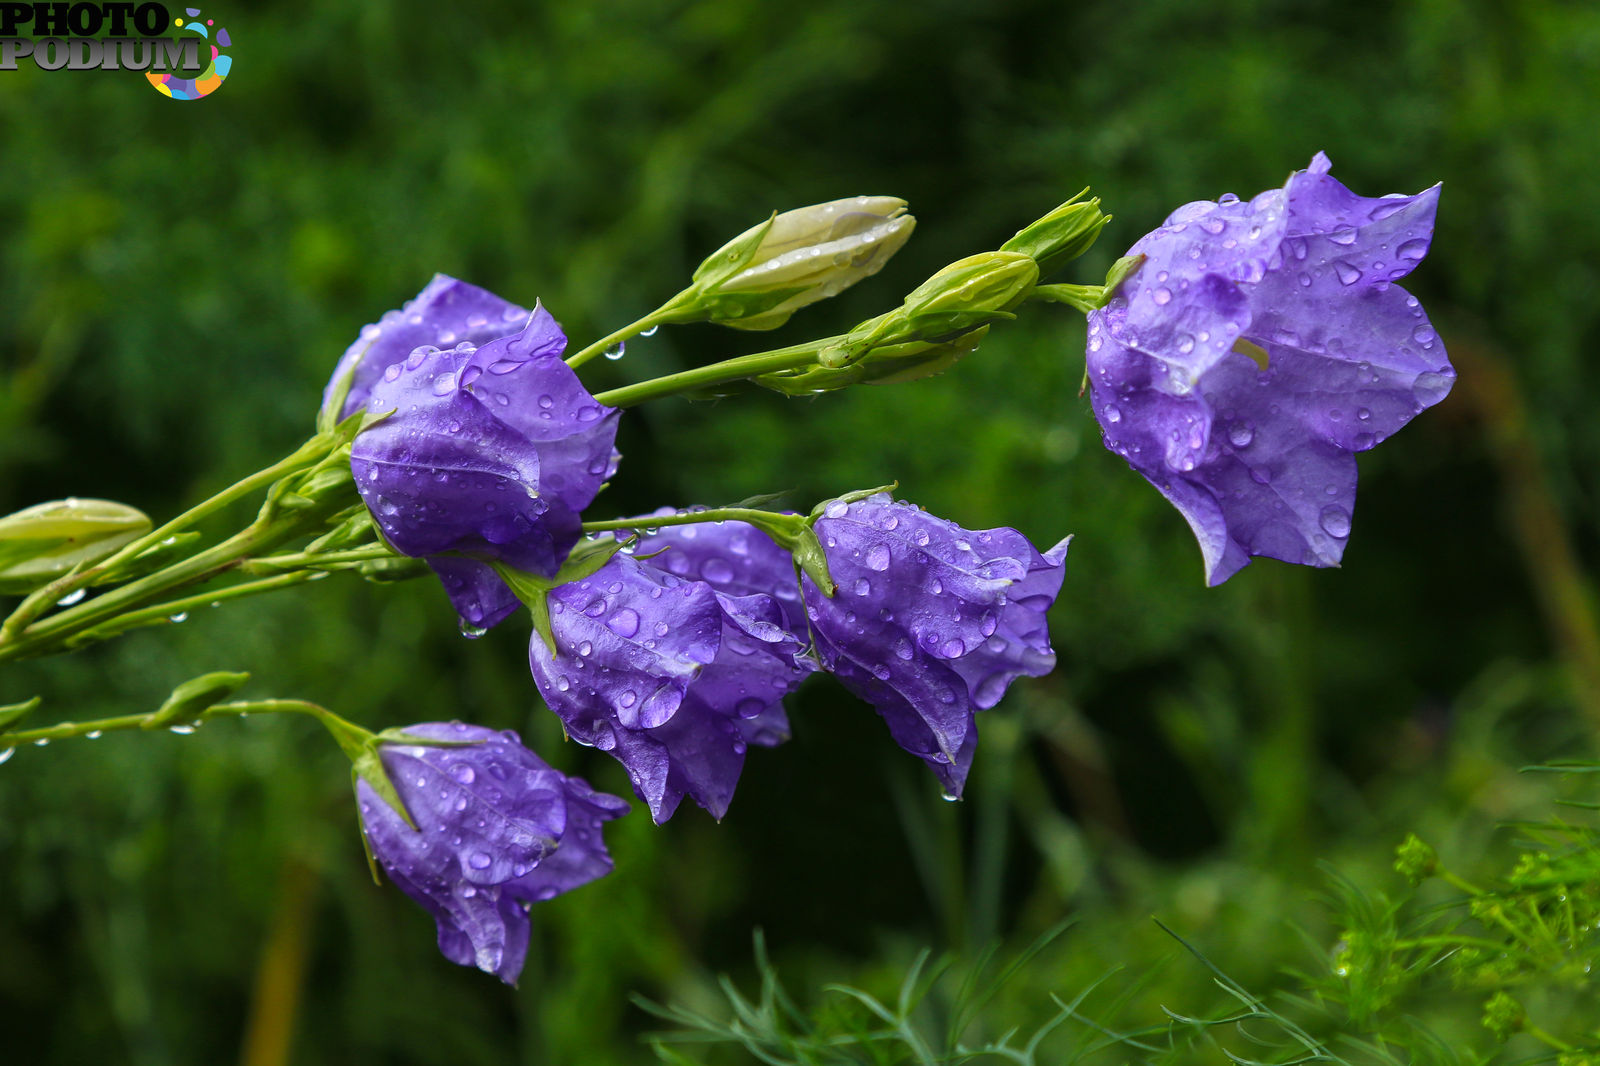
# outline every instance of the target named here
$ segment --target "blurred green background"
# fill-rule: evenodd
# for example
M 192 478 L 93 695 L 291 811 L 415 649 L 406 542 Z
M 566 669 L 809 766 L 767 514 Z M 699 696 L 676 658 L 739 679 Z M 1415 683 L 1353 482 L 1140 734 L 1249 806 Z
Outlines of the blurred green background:
M 212 724 L 192 738 L 125 734 L 19 751 L 0 771 L 0 1062 L 622 1064 L 653 1060 L 631 992 L 714 1011 L 717 973 L 750 984 L 755 927 L 793 991 L 814 1003 L 826 981 L 891 984 L 920 947 L 970 954 L 996 937 L 1010 950 L 1064 917 L 1078 922 L 994 1003 L 984 1025 L 1036 1022 L 1113 966 L 1142 979 L 1121 1013 L 1159 1022 L 1158 1004 L 1202 1009 L 1216 990 L 1147 917 L 1155 913 L 1252 989 L 1278 988 L 1284 967 L 1325 971 L 1335 938 L 1318 859 L 1383 889 L 1393 844 L 1414 828 L 1470 870 L 1507 846 L 1498 822 L 1549 813 L 1552 784 L 1514 772 L 1524 763 L 1591 754 L 1600 712 L 1600 649 L 1591 606 L 1600 508 L 1600 185 L 1600 7 L 1463 1 L 1144 3 L 596 0 L 564 4 L 295 3 L 205 10 L 232 33 L 233 74 L 213 98 L 175 103 L 129 72 L 0 72 L 0 512 L 68 494 L 123 499 L 161 518 L 271 461 L 305 439 L 332 364 L 358 331 L 442 270 L 524 303 L 540 297 L 580 344 L 633 319 L 679 287 L 699 258 L 770 211 L 863 192 L 904 196 L 920 221 L 915 238 L 880 275 L 767 335 L 671 328 L 584 372 L 594 389 L 839 330 L 882 310 L 944 263 L 997 244 L 1087 183 L 1115 216 L 1097 248 L 1058 280 L 1095 281 L 1121 251 L 1183 201 L 1275 186 L 1322 148 L 1345 183 L 1369 196 L 1445 183 L 1434 252 L 1406 284 L 1433 316 L 1462 376 L 1451 398 L 1363 460 L 1356 528 L 1342 570 L 1309 571 L 1264 560 L 1210 591 L 1188 528 L 1151 487 L 1103 449 L 1079 385 L 1082 317 L 1035 307 L 942 378 L 795 401 L 767 395 L 647 405 L 623 421 L 624 464 L 597 517 L 790 489 L 795 505 L 898 478 L 904 496 L 972 528 L 1011 524 L 1042 544 L 1077 533 L 1052 631 L 1061 666 L 990 711 L 966 803 L 941 804 L 935 779 L 893 745 L 877 717 L 824 678 L 793 699 L 794 742 L 755 753 L 724 823 L 689 808 L 659 829 L 639 810 L 609 831 L 616 874 L 535 910 L 534 950 L 518 990 L 442 961 L 423 911 L 367 878 L 342 755 L 308 722 L 267 719 Z M 347 577 L 123 638 L 83 656 L 6 668 L 0 703 L 45 695 L 44 721 L 135 712 L 203 670 L 252 670 L 246 695 L 307 697 L 374 728 L 456 716 L 518 731 L 557 766 L 628 795 L 619 766 L 562 739 L 527 675 L 522 624 L 465 642 L 431 581 L 376 588 Z M 1439 1010 L 1440 1031 L 1480 1039 L 1471 999 Z

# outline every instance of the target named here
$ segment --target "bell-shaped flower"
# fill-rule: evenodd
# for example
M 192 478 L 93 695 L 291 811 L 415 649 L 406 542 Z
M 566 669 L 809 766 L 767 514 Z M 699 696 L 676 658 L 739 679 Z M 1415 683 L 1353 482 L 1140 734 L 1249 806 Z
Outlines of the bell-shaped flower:
M 600 824 L 624 814 L 629 804 L 549 767 L 510 731 L 498 732 L 457 722 L 410 725 L 402 733 L 441 744 L 384 743 L 378 752 L 383 768 L 411 821 L 382 798 L 364 778 L 356 781 L 362 825 L 374 859 L 400 889 L 430 912 L 437 920 L 440 951 L 454 963 L 472 965 L 514 984 L 525 962 L 529 938 L 528 907 L 610 872 L 612 862 L 601 837 Z
M 814 667 L 797 657 L 803 645 L 783 627 L 783 616 L 774 599 L 763 595 L 725 595 L 702 581 L 690 581 L 621 553 L 588 578 L 557 587 L 548 597 L 554 650 L 536 633 L 530 644 L 530 667 L 541 694 L 575 740 L 609 752 L 624 765 L 636 790 L 658 824 L 670 817 L 686 794 L 720 820 L 729 805 L 749 745 L 773 746 L 788 738 L 789 729 L 781 701 Z
M 1448 393 L 1456 377 L 1437 334 L 1415 298 L 1392 283 L 1408 274 L 1430 249 L 1439 187 L 1412 196 L 1360 197 L 1329 175 L 1328 157 L 1318 152 L 1308 169 L 1245 203 L 1233 195 L 1183 206 L 1129 250 L 1145 259 L 1104 308 L 1089 314 L 1088 366 L 1092 405 L 1108 447 L 1154 484 L 1185 516 L 1201 545 L 1208 583 L 1218 585 L 1258 555 L 1317 566 L 1338 565 L 1351 529 L 1357 477 L 1355 453 L 1370 449 Z
M 598 404 L 561 358 L 566 339 L 553 317 L 537 308 L 520 331 L 478 347 L 467 341 L 445 350 L 423 346 L 384 370 L 370 392 L 368 412 L 387 416 L 359 433 L 351 447 L 355 483 L 387 542 L 403 555 L 426 558 L 440 577 L 468 632 L 480 631 L 501 621 L 519 606 L 516 599 L 484 559 L 552 577 L 582 533 L 580 514 L 615 470 L 617 410 Z
M 480 345 L 521 331 L 531 312 L 482 288 L 439 274 L 413 299 L 383 315 L 380 321 L 366 326 L 342 356 L 324 393 L 324 407 L 340 406 L 331 419 L 336 422 L 365 406 L 372 390 L 389 366 L 406 359 L 417 347 L 428 345 L 448 349 L 463 341 Z M 348 392 L 341 397 L 348 377 Z
M 804 598 L 821 665 L 884 717 L 897 744 L 928 763 L 953 799 L 961 794 L 977 742 L 975 712 L 995 706 L 1015 677 L 1047 675 L 1055 665 L 1045 615 L 1059 593 L 1070 536 L 1042 554 L 1020 533 L 1007 527 L 973 532 L 882 493 L 852 502 L 833 501 L 814 522 L 837 593 L 827 598 L 808 576 L 803 579 Z

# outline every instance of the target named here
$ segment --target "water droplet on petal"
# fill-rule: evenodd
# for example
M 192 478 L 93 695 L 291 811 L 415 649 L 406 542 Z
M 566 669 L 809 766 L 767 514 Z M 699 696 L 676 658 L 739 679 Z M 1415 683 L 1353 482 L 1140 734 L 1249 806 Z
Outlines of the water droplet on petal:
M 1350 245 L 1354 243 L 1357 237 L 1357 232 L 1354 228 L 1348 227 L 1344 227 L 1328 235 L 1328 239 L 1334 243 L 1342 245 Z
M 1120 423 L 1122 416 L 1120 409 L 1115 404 L 1107 404 L 1104 409 L 1104 416 L 1106 421 L 1111 424 Z
M 1329 505 L 1322 510 L 1319 519 L 1320 527 L 1332 537 L 1343 538 L 1349 535 L 1351 527 L 1350 513 L 1337 505 Z
M 1228 429 L 1228 438 L 1232 446 L 1236 448 L 1244 448 L 1250 445 L 1254 436 L 1254 429 L 1245 422 L 1236 422 Z
M 1429 241 L 1421 239 L 1413 239 L 1402 243 L 1396 250 L 1397 256 L 1402 259 L 1416 261 L 1423 259 L 1427 254 L 1429 247 Z
M 879 572 L 887 570 L 891 562 L 891 553 L 888 546 L 880 542 L 874 544 L 867 549 L 864 560 L 866 567 Z
M 1336 260 L 1333 265 L 1341 283 L 1348 286 L 1356 283 L 1361 277 L 1361 271 L 1353 265 L 1343 260 Z
M 471 868 L 481 870 L 488 868 L 492 862 L 491 856 L 483 852 L 474 852 L 469 858 L 468 863 Z
M 608 619 L 606 624 L 612 631 L 625 638 L 631 638 L 637 633 L 640 623 L 640 618 L 637 612 L 629 608 L 621 608 Z
M 1433 372 L 1426 372 L 1417 376 L 1413 384 L 1413 393 L 1416 400 L 1424 406 L 1430 406 L 1442 400 L 1449 391 L 1454 381 L 1454 376 Z

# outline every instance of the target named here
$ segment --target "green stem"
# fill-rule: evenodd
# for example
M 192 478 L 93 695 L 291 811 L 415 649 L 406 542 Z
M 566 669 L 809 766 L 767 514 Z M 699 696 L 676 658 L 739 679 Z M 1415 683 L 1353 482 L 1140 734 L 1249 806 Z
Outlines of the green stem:
M 301 570 L 200 593 L 123 613 L 103 624 L 81 632 L 68 639 L 70 645 L 99 642 L 131 629 L 172 621 L 173 617 L 201 607 L 219 605 L 224 601 L 255 595 L 324 578 L 330 572 L 321 570 Z
M 724 507 L 666 515 L 654 515 L 586 522 L 581 525 L 584 532 L 597 532 L 619 530 L 630 530 L 731 520 L 742 521 L 769 521 L 775 517 L 775 512 L 735 507 Z
M 1066 305 L 1086 314 L 1103 306 L 1106 301 L 1107 286 L 1068 284 L 1048 284 L 1034 286 L 1027 299 Z
M 117 616 L 148 604 L 170 590 L 207 581 L 239 565 L 241 561 L 267 552 L 285 542 L 319 527 L 328 515 L 344 506 L 344 499 L 332 495 L 315 506 L 296 511 L 279 518 L 259 518 L 246 529 L 223 542 L 175 564 L 12 633 L 0 632 L 0 661 L 44 654 L 64 648 L 72 637 L 99 626 Z
M 644 317 L 594 342 L 566 359 L 567 365 L 575 370 L 617 344 L 664 324 L 688 320 L 683 314 L 683 309 L 693 301 L 691 290 L 684 290 L 663 305 Z
M 24 744 L 99 735 L 104 733 L 144 728 L 155 712 L 149 712 L 82 722 L 64 722 L 38 729 L 17 731 L 0 735 L 0 745 L 10 748 Z M 219 717 L 239 717 L 251 714 L 284 713 L 306 714 L 316 718 L 337 735 L 339 728 L 358 729 L 321 706 L 307 701 L 286 699 L 222 702 L 209 707 L 195 719 L 196 723 Z
M 400 557 L 384 545 L 379 544 L 330 552 L 309 551 L 280 554 L 249 560 L 241 564 L 240 569 L 248 573 L 271 573 L 281 570 L 308 568 L 319 570 L 346 569 L 363 562 Z
M 172 536 L 238 500 L 291 474 L 316 465 L 327 458 L 333 446 L 325 435 L 318 435 L 275 464 L 253 474 L 218 493 L 144 536 L 133 541 L 95 566 L 67 574 L 31 593 L 0 626 L 0 658 L 5 658 L 3 647 L 62 599 L 93 584 L 96 580 Z
M 823 348 L 844 338 L 840 336 L 826 338 L 780 349 L 738 357 L 596 394 L 594 399 L 603 404 L 614 407 L 630 407 L 646 401 L 699 390 L 772 372 L 799 368 L 814 364 L 817 353 Z

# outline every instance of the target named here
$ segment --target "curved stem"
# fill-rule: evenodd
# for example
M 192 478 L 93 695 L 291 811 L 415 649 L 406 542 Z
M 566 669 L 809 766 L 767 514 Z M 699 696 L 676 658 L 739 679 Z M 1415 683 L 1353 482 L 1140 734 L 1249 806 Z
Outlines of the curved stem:
M 664 324 L 680 320 L 678 316 L 692 301 L 692 290 L 684 290 L 663 305 L 644 317 L 605 336 L 566 358 L 567 365 L 575 370 L 615 345 Z
M 325 570 L 301 570 L 193 595 L 123 613 L 98 626 L 83 631 L 67 639 L 69 646 L 105 640 L 131 629 L 173 621 L 174 617 L 204 606 L 217 606 L 224 601 L 242 598 L 324 578 L 330 573 Z
M 830 337 L 781 349 L 738 357 L 596 394 L 594 398 L 600 403 L 614 407 L 630 407 L 649 400 L 695 391 L 772 372 L 801 368 L 812 364 L 821 349 L 843 338 Z
M 52 726 L 29 730 L 21 730 L 0 735 L 0 745 L 7 749 L 24 744 L 100 735 L 104 733 L 146 728 L 155 711 L 82 722 L 62 722 Z M 349 724 L 327 709 L 308 701 L 289 699 L 268 699 L 219 703 L 208 708 L 195 719 L 196 723 L 217 717 L 240 717 L 251 714 L 296 713 L 312 716 L 331 728 L 335 725 L 349 728 Z
M 775 517 L 786 517 L 771 511 L 734 507 L 725 507 L 663 515 L 656 515 L 585 522 L 582 526 L 585 533 L 619 530 L 629 530 L 732 520 L 742 521 L 769 520 Z
M 251 526 L 223 542 L 175 564 L 11 633 L 0 631 L 0 661 L 47 653 L 66 647 L 70 639 L 147 604 L 174 589 L 207 581 L 238 566 L 242 560 L 265 553 L 285 542 L 319 527 L 328 515 L 342 508 L 344 500 L 331 496 L 317 505 L 265 520 L 259 517 Z
M 91 567 L 65 575 L 31 593 L 0 626 L 0 646 L 15 637 L 62 599 L 93 584 L 96 580 L 172 536 L 238 500 L 289 475 L 316 465 L 327 458 L 334 446 L 329 439 L 320 435 L 308 441 L 282 460 L 237 482 L 147 534 L 131 542 L 106 559 Z

